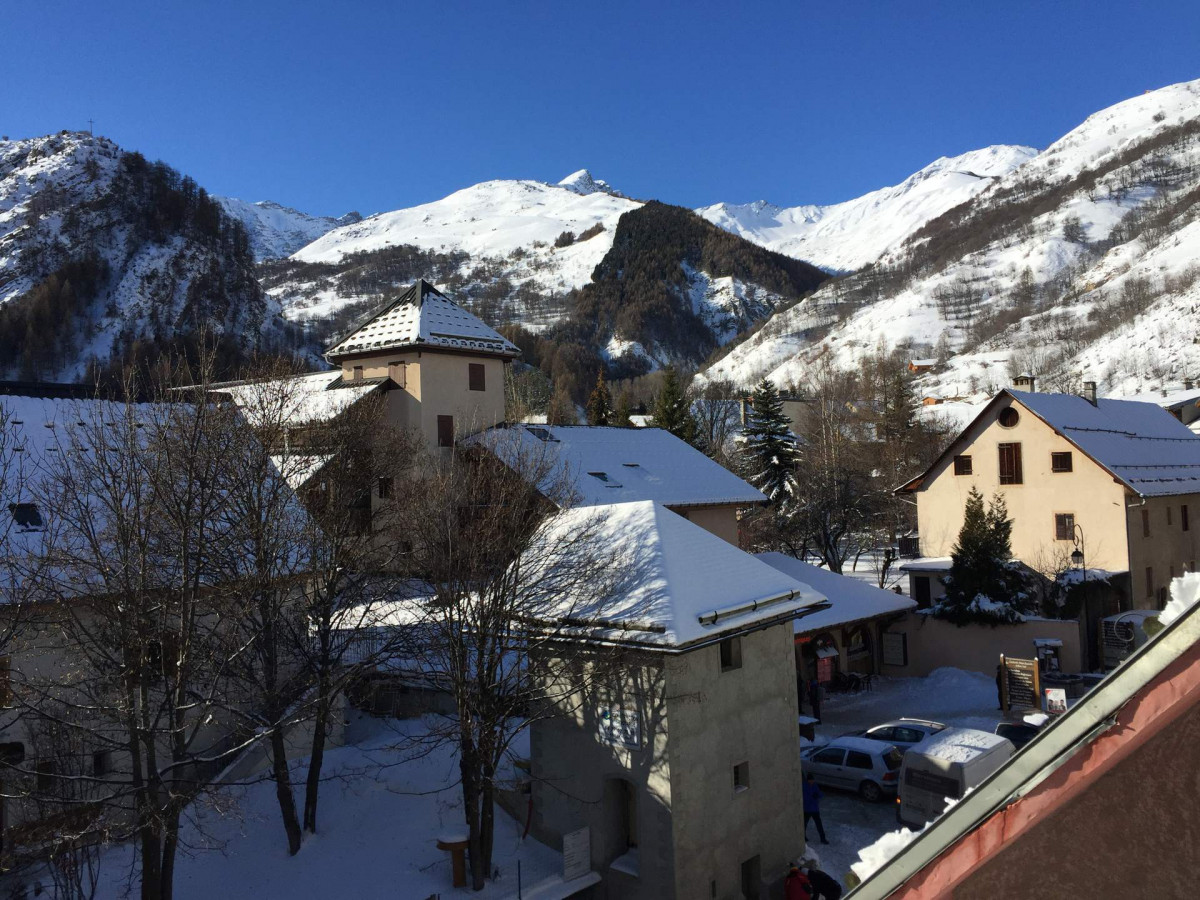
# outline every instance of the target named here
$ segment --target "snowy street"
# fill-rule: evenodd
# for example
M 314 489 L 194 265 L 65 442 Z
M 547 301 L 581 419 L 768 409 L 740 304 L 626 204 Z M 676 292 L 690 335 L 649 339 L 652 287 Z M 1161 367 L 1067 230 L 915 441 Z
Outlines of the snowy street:
M 982 674 L 943 667 L 923 678 L 876 678 L 873 690 L 856 694 L 827 694 L 822 704 L 822 723 L 816 727 L 816 743 L 820 744 L 853 730 L 863 729 L 900 717 L 932 719 L 948 725 L 992 731 L 1002 718 L 997 706 L 995 681 Z M 852 792 L 822 787 L 821 817 L 831 844 L 821 845 L 814 824 L 809 823 L 807 853 L 819 856 L 821 868 L 842 881 L 861 849 L 898 827 L 893 799 L 871 804 Z M 812 712 L 806 703 L 805 712 Z

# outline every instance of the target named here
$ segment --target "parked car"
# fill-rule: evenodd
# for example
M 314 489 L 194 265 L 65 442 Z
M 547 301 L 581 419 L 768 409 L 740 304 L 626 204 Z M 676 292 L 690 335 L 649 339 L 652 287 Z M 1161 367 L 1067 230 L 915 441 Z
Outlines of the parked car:
M 819 784 L 856 791 L 868 801 L 878 801 L 886 794 L 894 794 L 898 781 L 898 775 L 904 756 L 897 747 L 874 740 L 851 736 L 838 738 L 825 745 L 805 748 L 801 753 L 802 772 L 806 775 L 811 772 Z
M 1025 716 L 1022 722 L 1004 721 L 996 725 L 993 733 L 1009 740 L 1018 751 L 1035 738 L 1050 720 L 1045 714 L 1035 714 Z
M 904 750 L 945 729 L 947 725 L 933 721 L 914 718 L 898 718 L 867 729 L 848 733 L 843 736 L 855 736 L 894 745 Z

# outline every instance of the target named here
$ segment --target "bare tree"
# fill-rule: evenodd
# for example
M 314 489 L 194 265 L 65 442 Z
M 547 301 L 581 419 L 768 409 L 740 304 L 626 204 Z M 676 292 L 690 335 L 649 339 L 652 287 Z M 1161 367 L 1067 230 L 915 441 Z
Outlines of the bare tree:
M 563 702 L 581 698 L 581 682 L 597 676 L 605 669 L 595 657 L 585 667 L 563 637 L 586 616 L 597 617 L 607 598 L 620 595 L 631 566 L 612 566 L 610 543 L 599 539 L 607 516 L 602 507 L 575 514 L 570 530 L 555 530 L 557 504 L 567 505 L 574 485 L 549 455 L 495 446 L 510 437 L 497 430 L 491 447 L 508 465 L 482 450 L 460 450 L 444 463 L 428 463 L 421 477 L 409 480 L 399 504 L 401 528 L 413 537 L 413 571 L 429 584 L 433 598 L 421 607 L 426 637 L 421 664 L 451 691 L 457 713 L 450 731 L 435 736 L 457 744 L 473 886 L 481 890 L 491 870 L 497 768 L 515 736 L 536 717 L 559 713 Z
M 699 390 L 693 389 L 689 391 L 692 412 L 696 423 L 696 440 L 698 445 L 706 454 L 724 465 L 729 463 L 729 445 L 735 432 L 739 426 L 741 417 L 740 402 L 745 395 L 730 381 L 717 380 L 705 382 Z

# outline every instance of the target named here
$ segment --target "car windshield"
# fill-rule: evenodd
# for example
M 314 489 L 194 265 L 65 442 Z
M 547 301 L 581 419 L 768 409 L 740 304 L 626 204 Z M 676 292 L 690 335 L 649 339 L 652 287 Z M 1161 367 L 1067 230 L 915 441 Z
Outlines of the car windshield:
M 882 754 L 882 758 L 888 770 L 893 771 L 900 768 L 903 760 L 903 754 L 893 746 Z

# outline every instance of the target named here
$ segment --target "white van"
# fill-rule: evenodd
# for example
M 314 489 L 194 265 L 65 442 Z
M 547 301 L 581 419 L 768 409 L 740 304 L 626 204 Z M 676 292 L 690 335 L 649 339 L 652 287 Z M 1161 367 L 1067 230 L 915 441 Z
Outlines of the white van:
M 897 801 L 897 817 L 902 824 L 919 829 L 944 811 L 947 799 L 958 799 L 997 769 L 1015 753 L 1014 745 L 1007 739 L 995 734 L 975 729 L 948 728 L 911 747 L 904 755 L 900 774 Z

